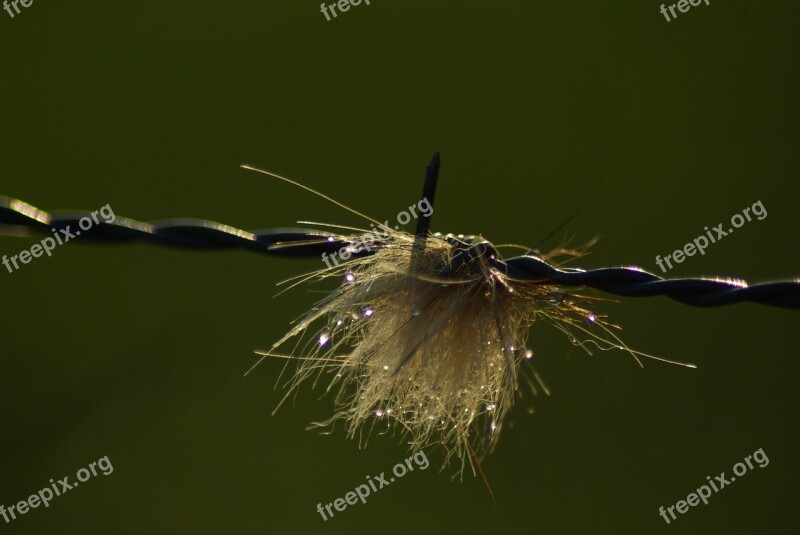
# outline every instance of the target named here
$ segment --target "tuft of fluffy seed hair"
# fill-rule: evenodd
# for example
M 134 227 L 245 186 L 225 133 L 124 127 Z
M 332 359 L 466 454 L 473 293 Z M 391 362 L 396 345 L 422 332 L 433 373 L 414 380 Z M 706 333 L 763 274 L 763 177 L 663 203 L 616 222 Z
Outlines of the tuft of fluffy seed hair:
M 455 454 L 464 470 L 466 461 L 472 466 L 495 447 L 506 415 L 513 404 L 519 370 L 533 354 L 526 346 L 528 329 L 539 317 L 548 320 L 566 333 L 575 344 L 586 345 L 573 335 L 570 326 L 589 333 L 587 322 L 598 324 L 607 332 L 604 322 L 578 304 L 587 298 L 549 285 L 513 279 L 492 265 L 497 250 L 479 236 L 429 235 L 422 248 L 413 235 L 381 226 L 384 236 L 373 248 L 376 253 L 303 276 L 297 283 L 340 276 L 343 283 L 298 320 L 295 326 L 263 356 L 280 356 L 275 351 L 293 337 L 300 337 L 289 358 L 299 363 L 288 383 L 286 398 L 311 377 L 315 386 L 322 377 L 329 378 L 327 389 L 335 392 L 336 413 L 328 420 L 315 425 L 333 427 L 336 421 L 345 420 L 349 438 L 358 436 L 364 444 L 376 423 L 386 423 L 386 431 L 396 431 L 408 439 L 412 451 L 437 443 L 445 448 L 445 465 Z M 592 333 L 589 338 L 600 349 L 621 348 L 620 343 Z M 543 257 L 552 263 L 555 256 L 579 257 L 585 251 L 560 248 Z M 533 368 L 530 372 L 546 394 L 548 390 Z M 485 249 L 469 248 L 477 244 L 487 244 Z M 357 242 L 356 235 L 340 239 Z M 539 390 L 529 378 L 531 389 Z
M 334 241 L 351 242 L 352 261 L 296 277 L 290 288 L 307 281 L 341 277 L 342 284 L 297 321 L 294 327 L 259 358 L 278 357 L 297 362 L 297 369 L 285 385 L 288 391 L 276 409 L 309 378 L 315 387 L 322 378 L 328 379 L 327 391 L 335 391 L 336 412 L 329 420 L 314 425 L 333 428 L 340 419 L 345 422 L 349 438 L 357 437 L 364 446 L 376 424 L 407 438 L 413 452 L 430 445 L 443 446 L 445 467 L 454 456 L 460 460 L 461 475 L 468 461 L 471 468 L 495 447 L 506 415 L 519 391 L 518 378 L 525 377 L 533 394 L 549 391 L 529 362 L 534 353 L 526 347 L 528 329 L 541 318 L 565 333 L 571 342 L 591 354 L 590 345 L 602 350 L 619 349 L 627 352 L 641 365 L 640 357 L 693 367 L 632 350 L 611 330 L 620 328 L 583 307 L 586 302 L 600 299 L 541 282 L 516 279 L 505 274 L 497 248 L 480 236 L 428 234 L 426 225 L 418 226 L 417 236 L 393 229 L 305 185 L 272 172 L 245 165 L 241 167 L 264 174 L 310 192 L 372 223 L 374 232 L 362 230 L 360 235 L 330 237 Z M 560 246 L 540 258 L 557 267 L 585 254 L 594 241 L 573 250 Z M 436 156 L 427 169 L 425 191 L 433 194 L 438 163 Z M 292 337 L 298 340 L 289 355 L 277 352 Z M 305 242 L 276 244 L 273 248 L 309 245 Z M 373 255 L 357 255 L 368 244 Z M 539 253 L 524 247 L 509 245 L 533 254 Z

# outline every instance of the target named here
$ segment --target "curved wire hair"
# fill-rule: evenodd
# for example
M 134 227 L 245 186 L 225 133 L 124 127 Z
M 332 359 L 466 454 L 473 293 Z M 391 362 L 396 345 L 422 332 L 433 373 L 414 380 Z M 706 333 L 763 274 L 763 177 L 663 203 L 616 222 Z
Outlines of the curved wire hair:
M 800 280 L 775 281 L 750 285 L 742 280 L 721 277 L 665 279 L 638 267 L 607 267 L 587 270 L 576 268 L 557 268 L 537 255 L 528 254 L 504 260 L 492 259 L 496 268 L 516 278 L 533 282 L 568 287 L 589 287 L 611 294 L 628 297 L 665 296 L 688 305 L 709 307 L 748 302 L 800 310 Z M 351 243 L 340 235 L 302 228 L 280 228 L 248 231 L 204 219 L 171 219 L 149 223 L 118 216 L 111 222 L 101 221 L 87 230 L 74 233 L 80 241 L 100 243 L 124 243 L 141 242 L 194 249 L 242 249 L 270 255 L 304 257 L 333 253 Z M 51 233 L 78 227 L 81 219 L 92 215 L 85 211 L 59 211 L 47 212 L 17 199 L 0 195 L 0 230 L 8 234 L 24 234 L 28 231 Z M 432 207 L 438 176 L 440 159 L 438 151 L 427 166 L 422 198 L 427 198 Z M 422 247 L 428 234 L 430 217 L 420 217 L 416 235 Z M 371 255 L 374 251 L 361 250 L 353 253 L 353 257 Z M 281 246 L 291 242 L 291 247 Z

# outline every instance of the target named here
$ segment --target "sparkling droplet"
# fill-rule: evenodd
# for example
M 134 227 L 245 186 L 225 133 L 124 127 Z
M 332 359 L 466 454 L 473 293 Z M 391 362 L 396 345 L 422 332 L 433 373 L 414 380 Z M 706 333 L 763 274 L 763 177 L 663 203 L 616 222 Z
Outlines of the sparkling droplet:
M 336 239 L 332 236 L 329 236 L 327 239 L 328 242 L 334 242 L 335 240 Z
M 494 403 L 490 403 L 486 405 L 486 409 L 489 411 L 491 411 L 495 410 L 496 406 Z
M 369 317 L 373 315 L 374 314 L 374 310 L 372 307 L 368 307 L 363 310 L 363 314 L 365 317 Z
M 389 370 L 389 366 L 388 365 L 384 365 L 383 368 L 383 370 L 387 371 Z
M 319 338 L 319 345 L 322 346 L 326 345 L 329 341 L 331 336 L 327 333 L 322 333 Z
M 597 320 L 597 316 L 594 313 L 590 312 L 586 317 L 586 318 L 589 322 L 593 323 Z
M 524 356 L 526 359 L 530 359 L 532 358 L 534 354 L 532 350 L 528 349 L 526 349 L 525 353 L 524 351 Z
M 351 272 L 349 272 L 345 274 L 344 279 L 346 283 L 351 283 L 355 281 L 356 279 L 356 275 Z
M 378 418 L 382 418 L 384 413 L 380 410 L 378 410 L 375 412 L 375 416 Z

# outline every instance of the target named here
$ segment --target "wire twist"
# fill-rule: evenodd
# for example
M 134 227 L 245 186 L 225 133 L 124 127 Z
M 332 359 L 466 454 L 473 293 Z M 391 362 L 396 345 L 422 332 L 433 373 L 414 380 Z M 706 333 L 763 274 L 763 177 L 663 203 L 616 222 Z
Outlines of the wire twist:
M 63 211 L 49 213 L 16 199 L 0 196 L 0 226 L 47 233 L 67 231 L 82 241 L 101 243 L 122 243 L 139 242 L 194 249 L 241 249 L 278 256 L 307 257 L 332 253 L 351 243 L 340 236 L 310 229 L 284 228 L 247 231 L 203 219 L 172 219 L 147 223 L 117 216 L 113 222 L 100 221 L 86 230 L 80 230 L 80 219 L 90 217 L 91 212 Z M 785 308 L 800 309 L 800 281 L 781 281 L 749 285 L 742 281 L 718 278 L 695 278 L 665 279 L 636 267 L 609 267 L 590 270 L 557 268 L 536 256 L 527 255 L 495 262 L 495 266 L 510 276 L 539 283 L 573 287 L 583 286 L 620 296 L 632 297 L 665 296 L 688 305 L 707 307 L 727 305 L 746 301 Z M 292 242 L 292 247 L 273 247 L 288 242 Z M 358 251 L 353 256 L 372 254 L 367 251 Z

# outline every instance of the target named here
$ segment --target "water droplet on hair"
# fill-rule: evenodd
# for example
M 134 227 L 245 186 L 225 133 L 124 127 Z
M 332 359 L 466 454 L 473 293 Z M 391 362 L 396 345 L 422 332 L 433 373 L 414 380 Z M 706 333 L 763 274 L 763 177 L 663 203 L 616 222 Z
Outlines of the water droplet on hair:
M 319 339 L 319 345 L 322 346 L 326 345 L 329 341 L 330 339 L 330 335 L 326 332 L 324 332 L 320 334 Z

